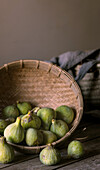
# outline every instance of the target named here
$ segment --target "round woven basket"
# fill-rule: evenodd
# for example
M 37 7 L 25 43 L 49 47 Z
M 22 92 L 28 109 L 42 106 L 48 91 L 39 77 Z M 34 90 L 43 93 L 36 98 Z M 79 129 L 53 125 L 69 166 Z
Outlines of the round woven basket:
M 74 131 L 78 125 L 82 117 L 83 111 L 83 100 L 81 92 L 79 87 L 71 75 L 64 71 L 60 68 L 50 63 L 45 62 L 36 60 L 19 60 L 21 61 L 17 61 L 7 64 L 0 68 L 0 112 L 2 117 L 2 109 L 7 106 L 16 103 L 16 101 L 27 101 L 32 103 L 33 107 L 35 106 L 46 107 L 50 107 L 54 109 L 61 105 L 67 105 L 75 110 L 75 117 L 73 123 L 71 124 L 69 132 L 63 137 L 55 142 L 52 143 L 53 146 L 59 147 L 63 145 L 63 144 Z M 9 143 L 17 150 L 21 152 L 28 153 L 39 153 L 41 149 L 43 149 L 46 145 L 30 147 Z

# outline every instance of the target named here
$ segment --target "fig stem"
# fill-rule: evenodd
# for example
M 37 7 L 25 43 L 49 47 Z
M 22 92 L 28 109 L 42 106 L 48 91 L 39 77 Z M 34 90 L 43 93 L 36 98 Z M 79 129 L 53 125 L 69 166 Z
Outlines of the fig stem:
M 50 143 L 46 145 L 51 146 L 53 145 Z
M 21 101 L 16 101 L 17 104 L 21 103 L 19 102 Z
M 35 112 L 33 113 L 37 113 L 37 112 L 40 108 L 41 107 L 36 107 L 34 108 L 28 112 L 32 113 Z
M 52 123 L 55 123 L 56 120 L 54 119 L 52 119 Z
M 19 125 L 21 122 L 21 118 L 19 117 L 17 117 L 16 121 L 16 125 L 17 123 Z

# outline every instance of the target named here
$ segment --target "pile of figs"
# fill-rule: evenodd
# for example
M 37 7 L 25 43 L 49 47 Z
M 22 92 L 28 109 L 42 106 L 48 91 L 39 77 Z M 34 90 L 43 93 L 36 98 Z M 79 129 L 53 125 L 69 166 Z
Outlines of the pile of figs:
M 54 148 L 53 148 L 51 144 L 64 136 L 69 130 L 70 125 L 73 121 L 75 116 L 73 110 L 69 107 L 65 105 L 62 105 L 56 108 L 55 110 L 51 108 L 43 107 L 45 108 L 35 107 L 33 108 L 31 104 L 28 102 L 18 102 L 14 105 L 11 105 L 4 108 L 2 113 L 3 117 L 0 121 L 0 136 L 1 134 L 0 141 L 0 148 L 2 151 L 4 157 L 0 156 L 0 162 L 5 163 L 11 162 L 13 160 L 14 156 L 14 152 L 12 147 L 8 144 L 7 145 L 7 141 L 12 143 L 25 145 L 30 146 L 48 145 L 47 146 L 47 147 L 41 151 L 40 156 L 40 161 L 45 164 L 47 165 L 51 165 L 55 164 L 59 162 L 61 157 L 59 151 Z M 44 154 L 50 155 L 51 153 L 52 160 L 52 162 L 50 158 L 47 163 L 46 161 L 47 161 L 47 157 L 45 157 Z M 48 154 L 47 150 L 48 151 L 50 152 Z M 46 159 L 45 161 L 44 156 Z
M 17 144 L 21 144 L 23 143 L 24 145 L 33 146 L 46 145 L 55 141 L 63 137 L 69 130 L 69 124 L 73 121 L 74 117 L 74 113 L 72 109 L 70 107 L 63 105 L 58 107 L 54 110 L 55 109 L 45 107 L 45 108 L 36 107 L 32 108 L 32 106 L 30 103 L 26 102 L 17 102 L 17 104 L 15 105 L 11 105 L 4 108 L 2 114 L 4 119 L 0 119 L 0 134 L 4 136 L 8 142 L 9 142 Z

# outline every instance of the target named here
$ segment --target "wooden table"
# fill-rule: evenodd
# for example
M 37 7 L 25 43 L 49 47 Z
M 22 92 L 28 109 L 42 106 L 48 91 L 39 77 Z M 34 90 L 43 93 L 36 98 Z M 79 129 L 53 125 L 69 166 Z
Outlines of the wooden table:
M 0 169 L 9 170 L 42 170 L 40 169 L 47 170 L 56 169 L 63 170 L 61 169 L 76 170 L 100 170 L 100 119 L 98 118 L 93 117 L 89 115 L 84 114 L 83 118 L 78 127 L 70 139 L 71 140 L 75 139 L 79 140 L 83 143 L 85 151 L 85 152 L 84 156 L 80 159 L 75 160 L 73 159 L 68 160 L 67 155 L 67 146 L 65 146 L 65 148 L 60 150 L 61 152 L 62 158 L 61 163 L 53 166 L 46 166 L 42 164 L 39 160 L 39 159 L 38 155 L 26 155 L 16 152 L 16 156 L 13 162 L 14 163 L 6 164 L 0 164 Z

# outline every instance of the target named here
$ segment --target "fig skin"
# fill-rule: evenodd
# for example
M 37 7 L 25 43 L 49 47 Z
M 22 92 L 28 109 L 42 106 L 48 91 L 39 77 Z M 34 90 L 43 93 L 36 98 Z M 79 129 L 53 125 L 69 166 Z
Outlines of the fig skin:
M 3 135 L 5 128 L 10 124 L 16 121 L 15 120 L 12 116 L 11 118 L 8 118 L 4 120 L 5 119 L 0 119 L 0 134 Z
M 4 131 L 4 130 L 7 126 L 8 125 L 7 121 L 6 121 L 2 119 L 0 119 L 0 134 L 2 135 Z
M 19 112 L 16 106 L 14 105 L 10 105 L 6 107 L 3 109 L 3 117 L 6 118 L 12 118 L 10 117 L 14 118 L 17 118 L 19 116 Z
M 59 151 L 50 145 L 49 145 L 41 151 L 39 156 L 41 163 L 43 163 L 45 165 L 54 165 L 60 162 L 61 160 L 61 155 Z
M 74 113 L 72 109 L 72 108 L 69 107 L 65 105 L 62 105 L 56 108 L 57 115 L 57 119 L 59 120 L 62 120 L 66 122 L 68 124 L 72 123 L 72 122 L 74 118 Z
M 21 124 L 24 129 L 33 128 L 39 129 L 41 126 L 41 122 L 40 118 L 36 115 L 30 112 L 27 113 L 29 114 L 27 114 L 21 118 Z
M 24 130 L 22 126 L 21 125 L 21 118 L 19 117 L 17 117 L 16 122 L 13 123 L 7 126 L 4 131 L 4 135 L 7 141 L 14 143 L 19 143 L 23 141 L 24 137 Z
M 31 104 L 28 102 L 21 102 L 17 101 L 17 107 L 20 113 L 20 114 L 24 115 L 28 113 L 32 108 Z
M 16 119 L 12 117 L 10 117 L 4 120 L 8 123 L 8 125 L 15 122 Z
M 7 143 L 5 138 L 4 137 L 0 137 L 0 163 L 5 163 L 3 164 L 9 163 L 13 161 L 14 157 L 15 156 L 13 147 L 11 146 Z
M 42 132 L 36 129 L 30 128 L 28 130 L 27 128 L 26 134 L 25 141 L 26 139 L 26 144 L 29 146 L 37 146 L 43 143 L 43 136 Z
M 77 159 L 83 156 L 84 152 L 84 150 L 83 146 L 81 142 L 76 140 L 73 140 L 73 141 L 69 143 L 67 151 L 69 159 L 70 158 L 72 158 Z
M 57 136 L 52 132 L 51 131 L 41 130 L 41 131 L 43 134 L 43 144 L 46 145 L 53 142 L 57 140 Z
M 37 116 L 39 116 L 41 118 L 42 126 L 44 130 L 49 130 L 50 126 L 52 122 L 52 119 L 55 118 L 56 118 L 56 112 L 51 108 L 42 108 L 37 112 Z
M 57 120 L 53 119 L 52 122 L 52 124 L 50 128 L 50 131 L 54 133 L 54 135 L 55 133 L 58 139 L 64 136 L 69 130 L 68 126 L 65 122 L 61 120 Z

